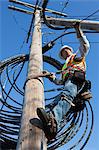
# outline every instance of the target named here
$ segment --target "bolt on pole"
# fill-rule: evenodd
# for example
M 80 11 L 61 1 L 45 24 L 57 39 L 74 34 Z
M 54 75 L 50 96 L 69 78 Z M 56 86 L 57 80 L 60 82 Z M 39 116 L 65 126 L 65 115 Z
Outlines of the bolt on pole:
M 17 146 L 17 150 L 46 150 L 47 148 L 46 143 L 46 139 L 42 129 L 39 128 L 35 126 L 30 123 L 30 120 L 34 118 L 38 118 L 36 111 L 36 109 L 39 107 L 43 107 L 44 109 L 44 93 L 43 82 L 42 78 L 36 79 L 31 78 L 31 80 L 29 77 L 37 75 L 41 73 L 43 69 L 42 50 L 42 43 L 41 28 L 40 11 L 38 10 L 36 10 L 35 16 L 34 29 L 33 34 L 31 47 L 29 59 L 28 70 L 28 75 L 29 80 L 27 80 L 25 87 L 25 94 L 23 108 L 22 116 L 21 125 L 19 136 L 19 138 Z

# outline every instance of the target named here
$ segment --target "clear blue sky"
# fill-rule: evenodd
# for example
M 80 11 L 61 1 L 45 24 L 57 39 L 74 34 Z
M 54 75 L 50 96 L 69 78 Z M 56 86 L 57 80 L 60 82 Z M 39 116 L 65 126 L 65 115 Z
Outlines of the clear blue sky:
M 26 38 L 27 32 L 29 28 L 32 16 L 30 15 L 25 14 L 17 12 L 10 10 L 8 10 L 8 4 L 12 4 L 5 0 L 0 0 L 0 61 L 11 56 L 17 55 L 18 54 L 25 53 L 25 54 L 29 53 L 29 44 L 24 43 L 23 45 L 23 43 Z M 94 130 L 90 139 L 87 145 L 84 149 L 85 150 L 98 150 L 99 148 L 99 116 L 98 118 L 99 110 L 99 99 L 98 101 L 99 95 L 99 65 L 98 67 L 99 61 L 99 33 L 94 33 L 90 34 L 86 34 L 88 39 L 90 43 L 90 51 L 88 55 L 86 60 L 87 62 L 87 78 L 91 80 L 92 84 L 92 90 L 93 98 L 91 101 L 92 106 L 93 104 L 94 116 Z M 86 17 L 94 12 L 99 9 L 99 1 L 95 0 L 69 0 L 69 2 L 67 6 L 64 10 L 64 12 L 68 14 L 71 18 L 80 19 L 82 19 Z M 75 34 L 72 34 L 62 38 L 64 44 L 68 44 L 74 48 L 74 52 L 78 48 L 79 44 L 76 38 Z M 44 34 L 43 42 L 47 42 L 50 41 L 50 36 L 52 39 L 54 38 L 62 32 L 53 30 L 47 29 L 43 27 L 43 33 L 47 32 L 47 33 L 51 32 L 51 34 L 45 35 Z M 50 0 L 49 8 L 56 10 L 61 11 L 64 5 L 64 0 Z M 58 59 L 61 61 L 58 56 L 58 52 L 60 47 L 61 47 L 60 41 L 57 41 L 55 47 L 49 52 L 46 54 L 48 55 Z M 95 20 L 99 21 L 99 12 L 87 19 Z M 35 4 L 35 0 L 27 0 L 29 2 Z M 54 71 L 50 68 L 49 66 L 49 70 Z M 68 30 L 70 31 L 74 31 L 73 28 L 72 30 Z M 29 43 L 32 41 L 30 39 Z M 60 148 L 60 150 L 64 149 Z

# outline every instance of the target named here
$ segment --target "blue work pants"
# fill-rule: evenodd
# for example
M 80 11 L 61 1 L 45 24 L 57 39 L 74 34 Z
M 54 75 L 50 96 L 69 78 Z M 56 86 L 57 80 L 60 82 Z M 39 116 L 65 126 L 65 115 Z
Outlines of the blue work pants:
M 66 114 L 69 110 L 71 106 L 70 103 L 69 103 L 65 100 L 63 99 L 62 101 L 61 97 L 62 95 L 66 95 L 70 101 L 73 101 L 74 97 L 76 97 L 77 93 L 77 85 L 71 82 L 71 80 L 70 80 L 66 81 L 66 82 L 64 86 L 63 93 L 62 91 L 58 97 L 56 97 L 55 102 L 56 104 L 53 109 L 53 112 L 59 128 L 61 122 Z

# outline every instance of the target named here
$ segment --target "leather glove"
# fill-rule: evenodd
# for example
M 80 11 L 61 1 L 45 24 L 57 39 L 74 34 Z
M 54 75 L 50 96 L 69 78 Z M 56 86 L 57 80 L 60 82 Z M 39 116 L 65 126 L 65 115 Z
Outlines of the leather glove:
M 52 72 L 52 73 L 49 72 L 45 70 L 44 69 L 43 74 L 46 74 L 46 78 L 47 78 L 51 81 L 52 81 L 56 78 L 55 73 Z
M 55 80 L 56 76 L 55 77 L 55 73 L 50 73 L 50 75 L 48 77 L 50 81 L 51 81 Z

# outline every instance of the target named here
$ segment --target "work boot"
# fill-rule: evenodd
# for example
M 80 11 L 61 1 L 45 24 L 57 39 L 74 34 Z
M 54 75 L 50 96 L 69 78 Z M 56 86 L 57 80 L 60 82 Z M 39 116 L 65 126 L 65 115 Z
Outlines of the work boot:
M 37 108 L 37 114 L 38 116 L 41 120 L 43 124 L 43 128 L 45 135 L 49 141 L 55 138 L 55 137 L 57 133 L 57 123 L 53 115 L 54 114 L 50 114 L 46 113 L 46 111 L 42 108 Z

